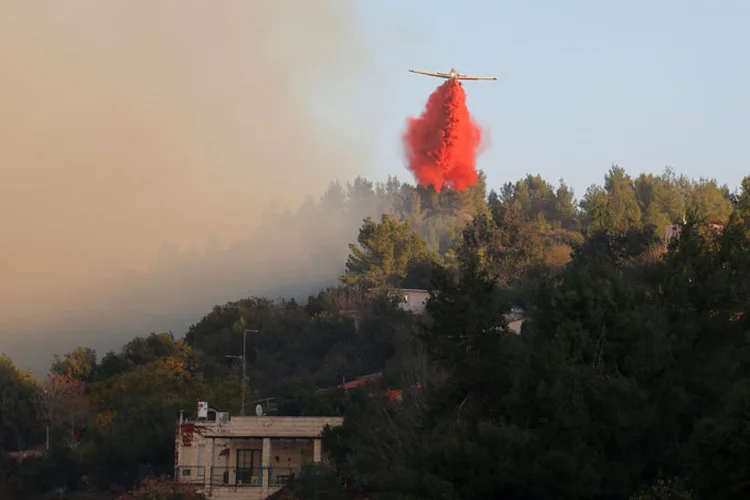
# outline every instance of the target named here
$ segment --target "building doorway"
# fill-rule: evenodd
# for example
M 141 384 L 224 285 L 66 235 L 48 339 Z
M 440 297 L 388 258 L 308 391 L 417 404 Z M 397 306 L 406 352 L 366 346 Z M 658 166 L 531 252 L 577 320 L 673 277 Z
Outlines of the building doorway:
M 242 485 L 257 484 L 258 473 L 260 469 L 261 455 L 261 450 L 249 449 L 238 449 L 236 452 L 236 480 L 238 485 Z

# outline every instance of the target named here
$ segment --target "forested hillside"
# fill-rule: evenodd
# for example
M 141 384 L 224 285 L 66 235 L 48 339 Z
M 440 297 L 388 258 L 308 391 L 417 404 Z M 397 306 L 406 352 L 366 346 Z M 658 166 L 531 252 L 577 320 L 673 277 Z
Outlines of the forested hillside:
M 48 378 L 39 381 L 5 357 L 0 360 L 0 498 L 35 498 L 61 487 L 73 498 L 114 498 L 148 475 L 172 472 L 175 421 L 180 409 L 192 410 L 199 399 L 237 415 L 241 398 L 239 362 L 226 356 L 241 354 L 243 330 L 258 330 L 248 336 L 248 400 L 275 396 L 281 415 L 345 415 L 345 425 L 324 436 L 333 461 L 330 469 L 297 486 L 301 499 L 325 487 L 328 499 L 357 490 L 384 498 L 635 499 L 750 499 L 748 416 L 750 377 L 750 176 L 735 190 L 708 180 L 690 180 L 671 171 L 632 177 L 613 165 L 601 186 L 591 186 L 578 200 L 563 181 L 553 184 L 535 175 L 489 190 L 484 181 L 464 192 L 416 188 L 393 179 L 379 185 L 360 179 L 345 187 L 334 183 L 313 208 L 340 217 L 325 224 L 353 225 L 350 249 L 329 248 L 342 254 L 341 273 L 329 278 L 338 284 L 310 296 L 306 303 L 252 296 L 217 306 L 186 332 L 151 333 L 128 342 L 120 351 L 98 354 L 84 345 L 53 359 Z M 424 388 L 397 405 L 352 393 L 316 391 L 381 370 L 384 386 Z M 400 309 L 383 294 L 370 292 L 393 287 L 432 289 L 424 319 Z M 529 315 L 520 335 L 509 332 L 504 315 L 520 304 Z M 50 454 L 16 461 L 18 451 L 44 449 L 46 424 L 50 424 Z M 665 247 L 665 226 L 680 225 L 681 236 Z

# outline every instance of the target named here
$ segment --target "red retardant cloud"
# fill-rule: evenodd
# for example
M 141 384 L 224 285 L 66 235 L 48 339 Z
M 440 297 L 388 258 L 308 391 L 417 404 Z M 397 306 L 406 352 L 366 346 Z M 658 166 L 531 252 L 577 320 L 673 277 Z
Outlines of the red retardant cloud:
M 422 187 L 432 185 L 437 193 L 445 186 L 461 191 L 476 184 L 478 179 L 475 163 L 482 136 L 480 128 L 472 119 L 466 105 L 466 95 L 461 83 L 454 80 L 448 80 L 434 91 L 429 98 L 423 114 L 418 118 L 408 118 L 408 126 L 403 138 L 408 167 Z

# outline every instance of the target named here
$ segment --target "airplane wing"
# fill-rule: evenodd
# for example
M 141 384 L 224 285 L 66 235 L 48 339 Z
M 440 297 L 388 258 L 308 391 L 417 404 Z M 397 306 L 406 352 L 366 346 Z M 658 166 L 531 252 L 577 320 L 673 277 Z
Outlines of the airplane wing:
M 487 80 L 497 80 L 497 78 L 495 77 L 477 77 L 461 75 L 457 78 L 460 80 L 468 80 L 472 81 Z
M 440 73 L 428 72 L 410 69 L 409 71 L 413 73 L 442 78 L 446 78 L 447 75 Z

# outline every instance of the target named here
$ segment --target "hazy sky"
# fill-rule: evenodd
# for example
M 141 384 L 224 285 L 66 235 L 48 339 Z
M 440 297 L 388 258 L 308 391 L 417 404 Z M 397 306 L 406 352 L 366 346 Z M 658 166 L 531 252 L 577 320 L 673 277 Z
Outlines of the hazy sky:
M 750 2 L 542 0 L 534 2 L 413 0 L 344 1 L 152 1 L 148 2 L 3 0 L 0 4 L 0 295 L 0 348 L 32 367 L 45 366 L 52 352 L 90 341 L 100 348 L 118 347 L 133 334 L 174 328 L 176 333 L 207 312 L 213 304 L 248 293 L 266 293 L 320 282 L 322 274 L 299 280 L 282 269 L 291 258 L 300 266 L 310 258 L 303 248 L 316 238 L 301 225 L 286 244 L 264 250 L 252 233 L 270 208 L 297 207 L 306 196 L 319 194 L 332 179 L 349 180 L 359 174 L 379 180 L 391 173 L 410 181 L 403 165 L 400 139 L 407 115 L 418 114 L 438 81 L 407 73 L 408 68 L 497 75 L 500 81 L 466 83 L 470 110 L 487 130 L 492 146 L 479 160 L 492 188 L 532 172 L 553 181 L 564 177 L 579 195 L 615 161 L 632 173 L 661 170 L 668 164 L 691 177 L 710 176 L 734 186 L 750 169 L 747 162 L 750 68 L 744 62 L 750 42 Z M 206 256 L 178 265 L 179 251 L 208 249 Z M 340 265 L 334 256 L 319 269 L 327 271 Z M 355 240 L 356 234 L 341 233 L 340 244 Z M 283 237 L 265 232 L 264 241 Z

